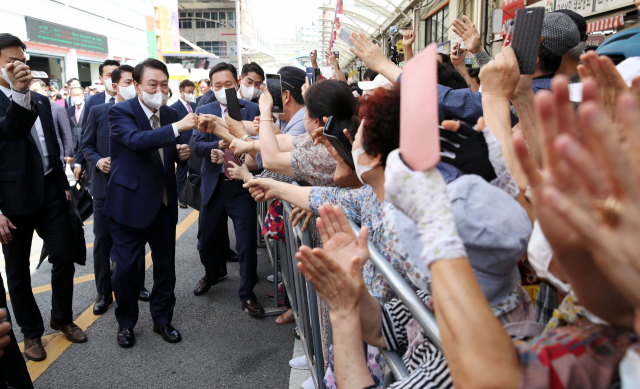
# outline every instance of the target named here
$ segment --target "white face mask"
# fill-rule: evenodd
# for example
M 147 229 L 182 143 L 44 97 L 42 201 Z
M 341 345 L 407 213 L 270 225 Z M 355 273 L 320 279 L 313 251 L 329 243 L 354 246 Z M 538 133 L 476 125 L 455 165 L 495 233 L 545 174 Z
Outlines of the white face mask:
M 244 99 L 249 100 L 253 99 L 253 94 L 254 96 L 255 89 L 253 86 L 249 87 L 248 87 L 243 84 L 241 84 L 240 89 L 241 87 L 242 94 Z
M 4 67 L 0 67 L 2 73 L 1 77 L 10 85 L 11 85 L 11 83 L 7 75 L 7 72 L 5 68 Z
M 162 93 L 162 103 L 164 103 L 169 100 L 169 95 L 167 94 Z
M 154 94 L 150 94 L 144 91 L 143 92 L 143 99 L 146 105 L 150 107 L 152 109 L 157 109 L 162 105 L 163 101 L 163 95 L 161 92 L 157 92 Z
M 214 89 L 214 95 L 215 95 L 218 102 L 223 105 L 227 105 L 226 95 L 225 90 L 225 88 L 221 88 L 220 90 L 216 91 Z
M 115 92 L 115 90 L 114 90 L 111 78 L 107 78 L 109 79 L 104 79 L 104 84 L 106 89 L 111 92 Z
M 359 160 L 359 156 L 365 153 L 364 149 L 361 147 L 355 150 L 352 150 L 352 155 L 354 162 L 356 173 L 360 181 L 364 184 L 365 184 L 362 178 L 363 173 L 364 173 L 373 169 L 370 165 L 363 165 L 358 162 Z
M 74 104 L 74 105 L 79 106 L 84 103 L 84 98 L 79 96 L 75 97 L 71 97 L 73 98 L 71 99 Z
M 185 101 L 188 102 L 192 102 L 194 97 L 194 94 L 192 93 L 188 93 L 190 94 L 185 93 L 184 96 Z
M 123 87 L 119 86 L 119 92 L 120 96 L 125 100 L 128 100 L 136 96 L 135 86 L 133 84 L 126 87 Z

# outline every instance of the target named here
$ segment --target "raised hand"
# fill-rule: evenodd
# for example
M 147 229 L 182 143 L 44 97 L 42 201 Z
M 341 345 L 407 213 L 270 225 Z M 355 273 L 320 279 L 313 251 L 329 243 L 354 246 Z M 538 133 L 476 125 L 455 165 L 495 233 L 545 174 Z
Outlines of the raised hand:
M 229 149 L 233 151 L 235 155 L 241 155 L 250 151 L 252 151 L 252 143 L 246 142 L 239 139 L 234 139 L 229 146 Z
M 245 130 L 245 128 L 243 122 L 235 120 L 230 115 L 226 115 L 224 120 L 229 133 L 237 138 L 240 138 L 247 134 Z
M 450 57 L 452 63 L 455 67 L 466 66 L 465 63 L 466 53 L 467 53 L 466 49 L 460 48 L 457 56 L 456 54 L 455 54 L 457 50 L 461 45 L 459 41 L 454 43 Z
M 33 78 L 32 74 L 28 65 L 18 61 L 7 64 L 5 67 L 9 81 L 15 90 L 23 91 L 28 89 L 29 85 Z
M 606 56 L 600 56 L 594 51 L 590 51 L 580 56 L 582 64 L 578 65 L 578 72 L 582 80 L 591 77 L 597 82 L 597 88 L 591 88 L 583 89 L 583 101 L 597 100 L 611 120 L 616 120 L 616 104 L 619 97 L 625 92 L 629 90 L 629 87 L 617 70 L 611 59 Z
M 176 123 L 177 131 L 181 132 L 189 130 L 196 128 L 198 128 L 199 124 L 198 117 L 197 115 L 193 113 L 188 113 L 183 119 Z
M 260 111 L 262 115 L 268 115 L 272 112 L 273 106 L 273 99 L 266 85 L 263 85 L 259 88 L 263 91 L 259 99 L 259 105 Z
M 214 133 L 214 131 L 217 125 L 215 120 L 213 119 L 214 115 L 204 114 L 201 113 L 198 117 L 198 124 L 196 127 L 200 133 Z
M 456 34 L 461 37 L 464 42 L 466 47 L 472 54 L 476 55 L 482 51 L 481 38 L 479 33 L 476 27 L 466 15 L 463 15 L 464 22 L 458 19 L 454 19 L 452 26 L 452 31 Z
M 510 98 L 513 94 L 517 86 L 520 79 L 520 72 L 516 55 L 512 48 L 506 47 L 497 55 L 493 61 L 482 67 L 479 76 L 482 86 L 482 93 L 483 97 L 490 96 L 505 98 Z
M 412 45 L 414 43 L 416 36 L 414 31 L 412 30 L 405 30 L 403 33 L 403 45 L 405 48 Z
M 262 178 L 250 180 L 242 186 L 245 188 L 248 188 L 251 195 L 255 201 L 266 201 L 271 200 L 276 198 L 275 184 L 278 182 L 272 179 Z
M 211 152 L 211 162 L 215 164 L 223 164 L 224 162 L 224 153 L 222 150 L 218 149 L 212 149 Z

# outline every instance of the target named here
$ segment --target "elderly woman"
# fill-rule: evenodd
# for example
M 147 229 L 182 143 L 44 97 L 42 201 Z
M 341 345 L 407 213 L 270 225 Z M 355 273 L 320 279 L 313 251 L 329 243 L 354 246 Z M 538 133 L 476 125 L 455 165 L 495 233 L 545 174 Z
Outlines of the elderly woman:
M 252 142 L 246 142 L 236 138 L 229 147 L 237 154 L 261 152 L 264 169 L 290 177 L 296 180 L 319 186 L 336 186 L 334 175 L 336 168 L 336 161 L 327 150 L 323 144 L 314 145 L 311 135 L 314 131 L 324 126 L 323 118 L 331 117 L 346 126 L 351 127 L 355 113 L 355 101 L 348 87 L 342 83 L 326 80 L 312 85 L 305 94 L 306 107 L 303 122 L 307 132 L 303 135 L 295 136 L 280 134 L 275 136 L 273 123 L 266 118 L 260 120 L 260 139 Z M 273 105 L 273 100 L 266 87 L 262 87 L 263 93 L 260 98 L 260 111 L 268 115 Z M 246 181 L 253 177 L 248 175 Z

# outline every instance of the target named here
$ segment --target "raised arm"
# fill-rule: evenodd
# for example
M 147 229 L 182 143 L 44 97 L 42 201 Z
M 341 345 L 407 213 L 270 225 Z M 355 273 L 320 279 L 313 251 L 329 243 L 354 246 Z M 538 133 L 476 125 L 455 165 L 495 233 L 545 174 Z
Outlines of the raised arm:
M 396 81 L 402 72 L 402 69 L 392 62 L 384 54 L 377 46 L 362 33 L 352 33 L 352 35 L 349 39 L 355 45 L 349 49 L 355 55 L 359 58 L 370 68 L 386 77 L 389 81 L 394 82 Z
M 291 157 L 290 152 L 285 152 L 281 151 L 277 138 L 273 131 L 273 127 L 270 117 L 270 113 L 272 109 L 273 101 L 267 87 L 263 85 L 261 88 L 263 92 L 260 98 L 260 110 L 262 116 L 260 122 L 260 150 L 264 168 L 274 172 L 294 177 L 296 177 L 291 164 Z
M 407 30 L 403 32 L 403 41 L 404 53 L 405 63 L 412 59 L 414 55 L 413 50 L 413 45 L 416 36 L 414 31 L 412 30 Z
M 333 66 L 336 76 L 337 81 L 341 81 L 348 82 L 341 70 L 340 67 L 339 63 L 334 53 L 330 51 L 330 52 L 327 53 L 327 57 L 329 61 Z

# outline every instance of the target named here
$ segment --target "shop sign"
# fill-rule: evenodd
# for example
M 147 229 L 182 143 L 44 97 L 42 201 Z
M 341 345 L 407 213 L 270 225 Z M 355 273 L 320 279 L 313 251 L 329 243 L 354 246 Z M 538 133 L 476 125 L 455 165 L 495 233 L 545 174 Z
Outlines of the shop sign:
M 108 54 L 108 41 L 106 36 L 97 34 L 30 17 L 25 17 L 26 20 L 27 34 L 29 41 L 47 44 L 56 46 L 76 49 L 104 54 Z
M 588 35 L 587 40 L 586 42 L 587 46 L 598 46 L 604 42 L 605 40 L 605 36 L 601 34 L 591 34 L 593 35 Z
M 553 11 L 568 9 L 573 11 L 581 15 L 586 18 L 592 16 L 592 15 L 601 13 L 632 5 L 629 1 L 625 0 L 555 0 L 555 5 L 552 10 Z

